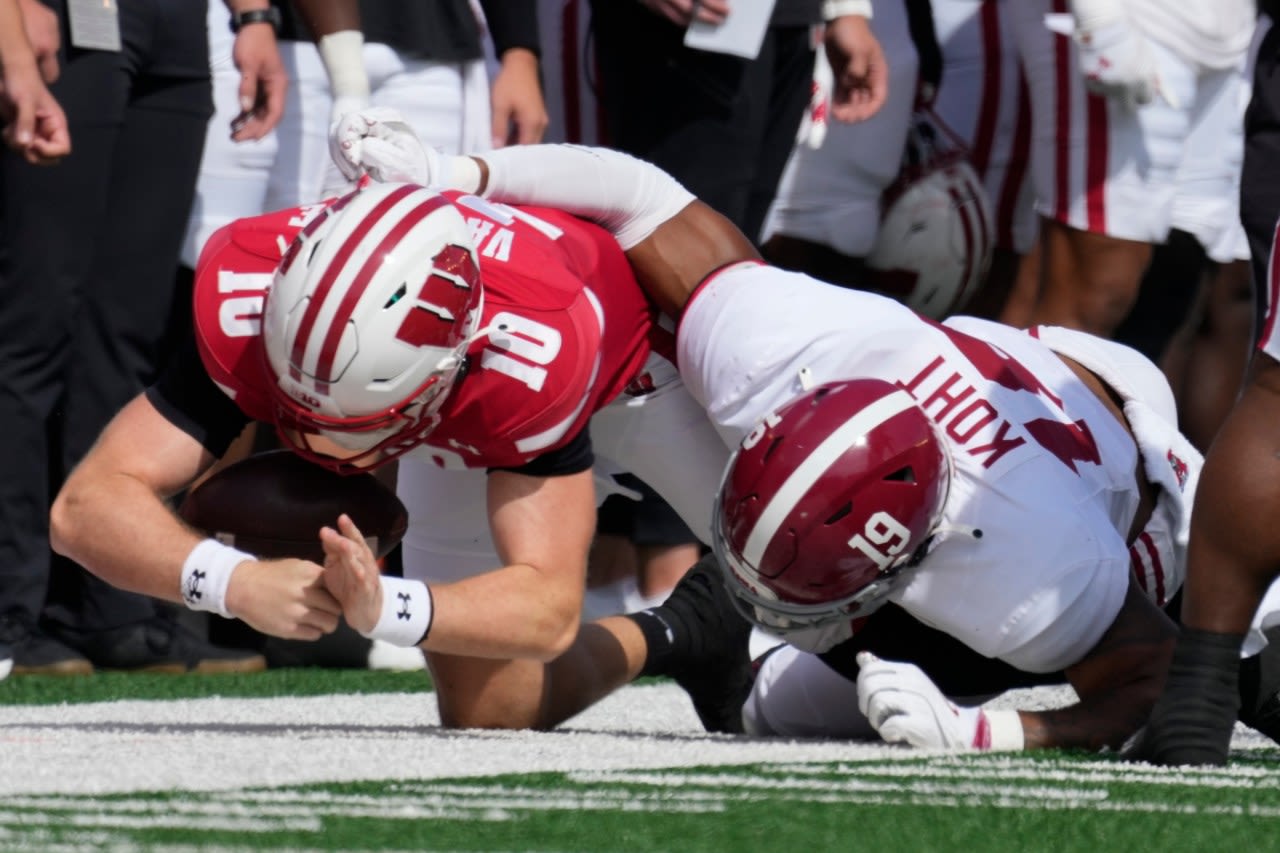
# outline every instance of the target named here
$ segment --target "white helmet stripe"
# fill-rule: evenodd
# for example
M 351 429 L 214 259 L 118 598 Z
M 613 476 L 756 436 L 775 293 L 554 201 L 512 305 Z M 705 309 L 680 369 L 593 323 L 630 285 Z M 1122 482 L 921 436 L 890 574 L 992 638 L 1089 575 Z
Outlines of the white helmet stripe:
M 764 562 L 764 553 L 777 532 L 800 501 L 829 467 L 851 447 L 869 433 L 895 416 L 915 405 L 913 398 L 904 390 L 899 389 L 868 406 L 837 429 L 821 443 L 787 479 L 760 515 L 742 550 L 742 561 L 749 565 L 758 566 Z

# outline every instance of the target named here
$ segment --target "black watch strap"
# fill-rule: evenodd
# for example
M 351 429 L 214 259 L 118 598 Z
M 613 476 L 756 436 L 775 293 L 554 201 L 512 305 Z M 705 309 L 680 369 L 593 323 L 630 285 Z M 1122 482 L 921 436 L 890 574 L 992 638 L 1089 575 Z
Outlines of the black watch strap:
M 282 18 L 280 10 L 276 7 L 271 6 L 264 9 L 257 9 L 233 13 L 230 22 L 230 27 L 233 33 L 238 33 L 241 28 L 249 24 L 262 23 L 270 24 L 274 32 L 278 34 L 282 24 Z

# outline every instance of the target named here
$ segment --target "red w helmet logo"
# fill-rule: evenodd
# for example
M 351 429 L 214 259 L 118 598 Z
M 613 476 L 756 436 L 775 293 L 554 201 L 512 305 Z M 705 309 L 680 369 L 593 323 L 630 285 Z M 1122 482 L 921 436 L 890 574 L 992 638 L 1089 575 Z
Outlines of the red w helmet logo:
M 462 326 L 460 322 L 476 302 L 480 275 L 469 251 L 457 245 L 447 245 L 434 257 L 432 271 L 412 298 L 414 303 L 396 333 L 396 338 L 417 347 L 433 346 L 451 347 L 459 343 Z

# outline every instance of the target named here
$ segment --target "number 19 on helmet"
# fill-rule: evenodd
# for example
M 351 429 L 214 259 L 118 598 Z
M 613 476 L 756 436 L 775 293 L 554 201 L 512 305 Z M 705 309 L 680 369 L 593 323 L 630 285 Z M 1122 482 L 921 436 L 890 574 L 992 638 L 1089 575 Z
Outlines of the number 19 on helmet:
M 903 571 L 922 556 L 941 517 L 950 482 L 950 457 L 937 428 L 905 390 L 879 379 L 859 379 L 816 386 L 765 419 L 743 442 L 731 460 L 719 491 L 713 527 L 713 545 L 729 588 L 744 615 L 767 628 L 782 630 L 809 628 L 866 615 L 880 605 Z

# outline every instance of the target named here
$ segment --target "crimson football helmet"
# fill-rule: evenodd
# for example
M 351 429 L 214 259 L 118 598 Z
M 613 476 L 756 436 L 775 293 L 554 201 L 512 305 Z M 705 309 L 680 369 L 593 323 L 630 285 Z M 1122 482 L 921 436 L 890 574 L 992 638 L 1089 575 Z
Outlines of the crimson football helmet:
M 446 198 L 415 184 L 370 184 L 336 201 L 301 230 L 278 267 L 265 304 L 262 335 L 277 424 L 283 440 L 294 450 L 320 464 L 344 472 L 375 467 L 418 446 L 438 423 L 438 412 L 465 364 L 465 353 L 479 326 L 483 296 L 478 261 L 464 218 Z M 355 454 L 341 461 L 312 445 L 316 433 Z
M 899 176 L 882 194 L 881 220 L 875 244 L 866 259 L 872 289 L 891 295 L 925 316 L 939 320 L 962 309 L 985 279 L 994 249 L 994 226 L 987 192 L 959 141 L 945 138 L 950 134 L 931 114 L 918 114 L 913 122 Z
M 879 606 L 905 568 L 922 560 L 941 517 L 951 478 L 950 457 L 937 428 L 904 389 L 879 379 L 859 379 L 816 386 L 763 420 L 734 453 L 719 491 L 713 527 L 713 546 L 735 601 L 751 621 L 781 631 L 811 628 L 866 615 Z

